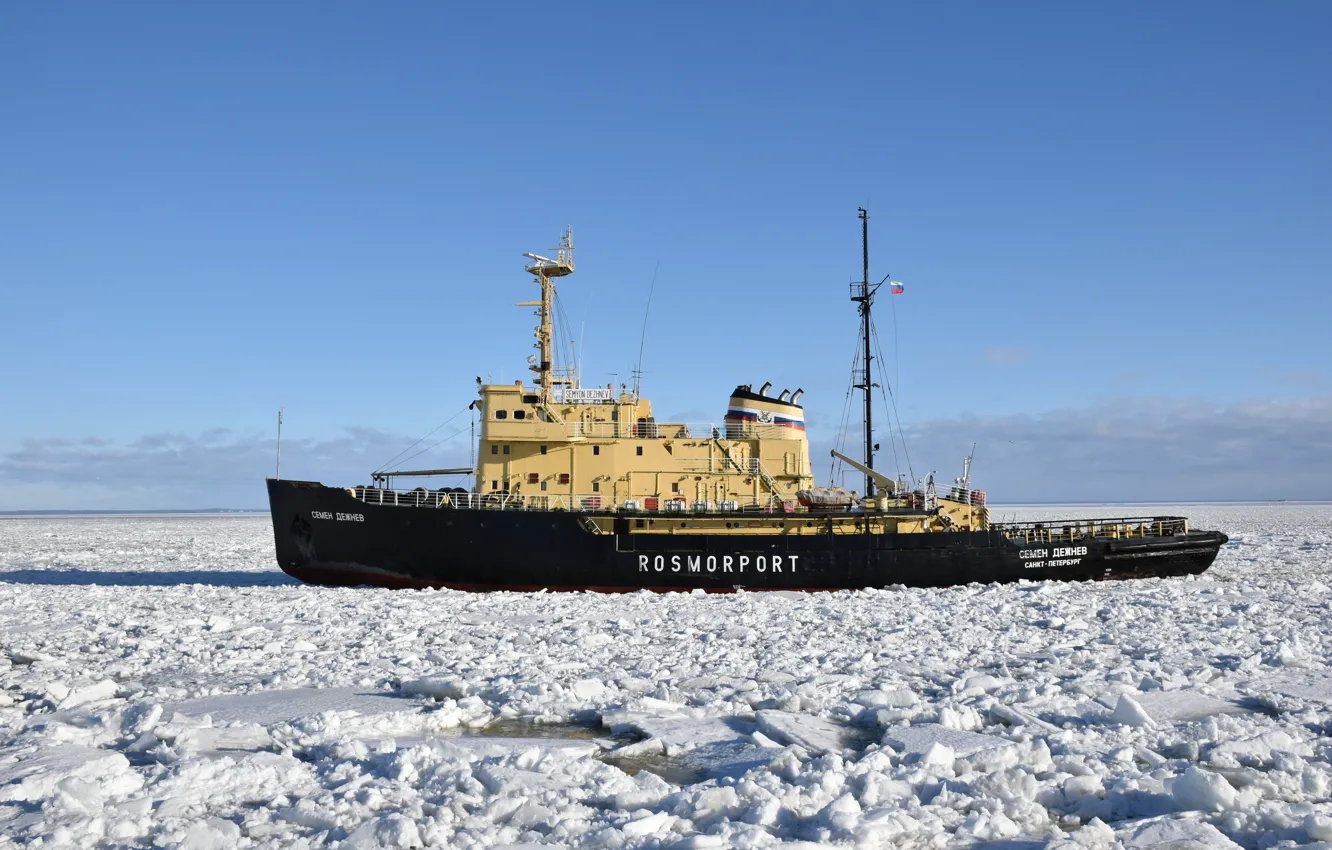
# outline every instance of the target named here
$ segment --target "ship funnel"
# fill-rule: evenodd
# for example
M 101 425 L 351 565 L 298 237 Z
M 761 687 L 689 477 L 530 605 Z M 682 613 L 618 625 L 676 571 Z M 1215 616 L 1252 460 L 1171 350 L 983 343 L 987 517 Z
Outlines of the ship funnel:
M 758 392 L 759 396 L 766 396 L 768 392 L 772 385 L 770 381 L 763 383 Z
M 798 404 L 800 399 L 803 394 L 803 388 L 798 388 L 791 397 L 790 402 L 792 404 Z
M 785 402 L 787 401 L 790 395 L 789 389 L 784 389 L 778 397 L 778 401 Z

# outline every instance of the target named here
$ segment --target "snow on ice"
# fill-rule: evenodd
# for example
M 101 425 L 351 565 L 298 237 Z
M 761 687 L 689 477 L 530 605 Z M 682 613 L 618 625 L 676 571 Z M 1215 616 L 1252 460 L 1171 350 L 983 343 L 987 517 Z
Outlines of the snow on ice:
M 0 846 L 177 847 L 783 847 L 1200 848 L 1332 847 L 1332 628 L 1329 624 L 1332 505 L 1181 507 L 1196 527 L 1219 527 L 1233 538 L 1211 570 L 1200 578 L 1081 584 L 1042 583 L 809 594 L 500 594 L 319 588 L 300 585 L 275 570 L 267 517 L 12 519 L 0 526 Z M 1024 520 L 1122 511 L 1023 508 Z

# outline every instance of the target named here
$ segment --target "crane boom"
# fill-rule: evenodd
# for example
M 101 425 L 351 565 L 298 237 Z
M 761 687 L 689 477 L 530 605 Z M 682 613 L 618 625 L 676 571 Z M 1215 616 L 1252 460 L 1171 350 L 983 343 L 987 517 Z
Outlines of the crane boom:
M 833 457 L 841 460 L 868 476 L 888 494 L 891 495 L 895 493 L 896 487 L 895 481 L 834 449 L 830 451 Z

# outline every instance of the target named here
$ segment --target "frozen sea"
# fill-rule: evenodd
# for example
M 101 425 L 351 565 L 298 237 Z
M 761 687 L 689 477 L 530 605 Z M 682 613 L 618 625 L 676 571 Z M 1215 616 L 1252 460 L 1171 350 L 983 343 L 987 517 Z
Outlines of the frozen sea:
M 267 517 L 0 519 L 0 846 L 87 847 L 764 847 L 1213 848 L 1332 847 L 1332 624 L 1332 504 L 995 509 L 1007 519 L 1179 512 L 1232 538 L 1203 577 L 1104 583 L 1039 583 L 806 594 L 499 594 L 318 588 L 297 584 L 276 569 Z

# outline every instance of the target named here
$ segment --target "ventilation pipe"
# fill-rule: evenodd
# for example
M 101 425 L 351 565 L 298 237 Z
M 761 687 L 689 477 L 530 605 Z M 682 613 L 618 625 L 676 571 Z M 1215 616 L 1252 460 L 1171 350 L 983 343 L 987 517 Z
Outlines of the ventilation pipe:
M 766 396 L 768 391 L 773 384 L 769 381 L 763 384 L 758 391 L 758 395 L 762 396 Z
M 796 405 L 798 404 L 800 399 L 803 394 L 803 388 L 798 388 L 791 397 L 790 402 L 791 404 Z
M 787 402 L 790 395 L 789 389 L 784 389 L 781 393 L 778 398 L 778 402 Z

